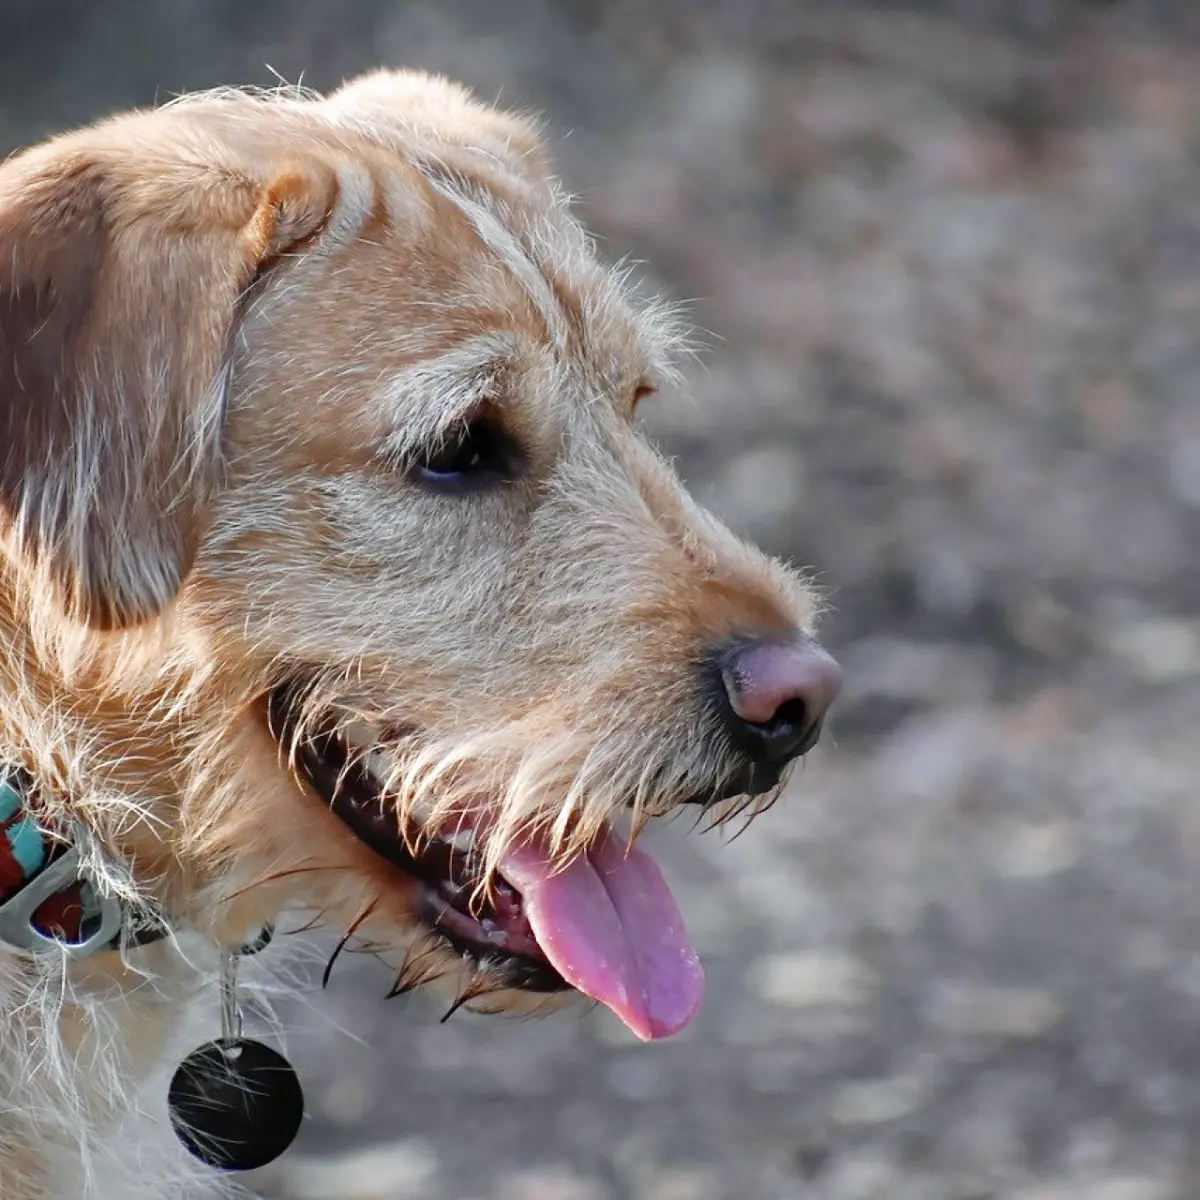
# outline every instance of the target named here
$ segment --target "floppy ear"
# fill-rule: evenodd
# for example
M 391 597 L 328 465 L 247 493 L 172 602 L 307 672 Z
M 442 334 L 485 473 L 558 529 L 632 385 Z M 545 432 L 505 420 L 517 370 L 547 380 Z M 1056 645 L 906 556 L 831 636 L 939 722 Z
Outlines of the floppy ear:
M 313 234 L 328 215 L 337 181 L 332 171 L 306 167 L 278 171 L 267 185 L 214 160 L 219 151 L 209 144 L 189 154 L 155 113 L 120 138 L 79 135 L 32 151 L 0 168 L 0 547 L 53 590 L 69 615 L 99 629 L 125 628 L 155 617 L 175 596 L 192 564 L 203 532 L 206 502 L 219 474 L 223 407 L 239 299 L 260 269 L 294 243 Z

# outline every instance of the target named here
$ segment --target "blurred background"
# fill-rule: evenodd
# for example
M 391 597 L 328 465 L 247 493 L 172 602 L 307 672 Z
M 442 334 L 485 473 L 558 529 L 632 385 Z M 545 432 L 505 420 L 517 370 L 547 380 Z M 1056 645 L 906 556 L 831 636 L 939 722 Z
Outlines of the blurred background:
M 264 1193 L 294 1200 L 1190 1200 L 1200 1195 L 1200 72 L 1200 6 L 1192 0 L 912 0 L 442 0 L 191 0 L 9 3 L 0 3 L 0 151 L 118 108 L 213 84 L 300 81 L 322 89 L 377 63 L 441 69 L 506 102 L 546 113 L 562 173 L 608 253 L 646 259 L 649 284 L 686 301 L 709 346 L 683 400 L 650 404 L 650 423 L 699 495 L 741 531 L 817 571 L 835 604 L 824 631 L 849 680 L 831 732 L 780 805 L 735 843 L 669 826 L 652 836 L 708 968 L 708 1004 L 686 1037 L 640 1048 L 601 1012 L 519 1023 L 460 1014 L 444 1026 L 432 997 L 383 1002 L 389 979 L 370 961 L 350 959 L 287 1014 L 312 1113 L 299 1153 L 263 1182 Z

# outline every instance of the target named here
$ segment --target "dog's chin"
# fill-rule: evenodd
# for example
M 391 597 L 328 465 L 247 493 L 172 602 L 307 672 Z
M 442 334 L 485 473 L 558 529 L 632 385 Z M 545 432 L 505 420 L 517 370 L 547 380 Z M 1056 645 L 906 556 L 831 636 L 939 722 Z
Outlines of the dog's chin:
M 670 1035 L 690 1022 L 703 994 L 703 974 L 670 891 L 652 859 L 605 826 L 569 864 L 556 863 L 546 843 L 533 834 L 523 845 L 508 848 L 497 872 L 488 874 L 474 835 L 487 815 L 465 815 L 452 827 L 425 828 L 402 816 L 380 775 L 389 773 L 388 760 L 359 728 L 332 721 L 324 731 L 301 725 L 296 691 L 281 687 L 267 697 L 267 725 L 293 773 L 383 865 L 416 926 L 395 990 L 406 990 L 446 975 L 459 977 L 459 1000 L 478 1010 L 521 1012 L 546 1005 L 553 997 L 578 991 L 610 1008 L 636 1035 L 646 1040 Z

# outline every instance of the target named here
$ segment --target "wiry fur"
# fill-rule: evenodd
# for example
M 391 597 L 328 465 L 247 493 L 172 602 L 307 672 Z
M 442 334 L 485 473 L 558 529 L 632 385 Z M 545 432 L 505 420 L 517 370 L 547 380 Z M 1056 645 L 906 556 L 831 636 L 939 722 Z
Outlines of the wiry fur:
M 706 646 L 735 634 L 812 629 L 817 603 L 803 579 L 739 541 L 694 503 L 632 424 L 636 397 L 670 379 L 685 340 L 668 308 L 636 301 L 626 271 L 602 269 L 548 169 L 535 123 L 482 106 L 455 85 L 419 74 L 376 72 L 333 94 L 216 92 L 115 119 L 26 153 L 0 170 L 0 750 L 30 771 L 53 816 L 93 832 L 100 885 L 168 913 L 179 938 L 74 966 L 0 951 L 0 1194 L 6 1199 L 199 1195 L 224 1184 L 187 1161 L 163 1124 L 164 1078 L 186 1049 L 214 1033 L 216 950 L 297 909 L 363 937 L 401 966 L 398 987 L 450 972 L 471 1001 L 506 1010 L 532 1003 L 481 975 L 461 978 L 458 958 L 414 927 L 411 887 L 365 848 L 301 785 L 266 725 L 264 695 L 301 677 L 294 740 L 338 726 L 369 730 L 389 757 L 389 800 L 427 831 L 469 819 L 479 827 L 486 880 L 508 845 L 539 829 L 565 864 L 631 805 L 633 829 L 692 795 L 722 788 L 729 771 L 697 678 Z M 486 408 L 523 448 L 523 470 L 507 485 L 453 497 L 421 489 L 406 471 L 416 457 Z

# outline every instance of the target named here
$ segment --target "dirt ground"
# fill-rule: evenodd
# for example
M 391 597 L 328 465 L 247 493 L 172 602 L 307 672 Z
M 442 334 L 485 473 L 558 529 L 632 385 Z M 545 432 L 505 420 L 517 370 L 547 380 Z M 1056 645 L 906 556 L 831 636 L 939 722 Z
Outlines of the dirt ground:
M 656 402 L 652 422 L 701 497 L 747 534 L 815 569 L 835 605 L 824 631 L 849 680 L 832 732 L 782 803 L 734 843 L 669 825 L 652 835 L 709 971 L 707 1006 L 684 1038 L 639 1048 L 601 1013 L 519 1023 L 459 1014 L 443 1026 L 432 998 L 383 1001 L 389 980 L 371 961 L 351 959 L 289 1011 L 290 1045 L 311 1097 L 301 1156 L 262 1183 L 272 1196 L 350 1200 L 1196 1200 L 1200 1192 L 1200 354 L 1200 8 L 1193 3 L 779 0 L 363 2 L 0 4 L 0 149 L 127 103 L 215 82 L 269 82 L 265 65 L 321 88 L 377 62 L 434 66 L 550 117 L 563 173 L 610 252 L 646 260 L 649 283 L 686 300 L 709 345 L 684 399 Z

